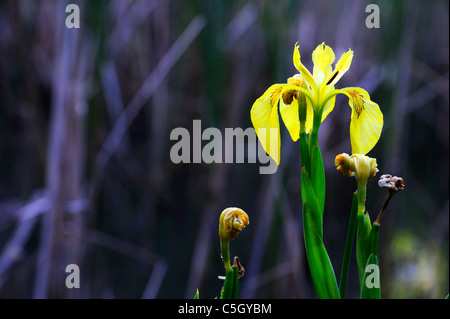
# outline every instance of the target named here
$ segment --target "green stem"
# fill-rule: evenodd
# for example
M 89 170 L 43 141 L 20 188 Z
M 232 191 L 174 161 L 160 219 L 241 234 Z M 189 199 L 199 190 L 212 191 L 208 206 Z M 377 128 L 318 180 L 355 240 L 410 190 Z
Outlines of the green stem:
M 226 275 L 221 296 L 221 299 L 238 299 L 239 286 L 238 283 L 238 267 L 234 266 L 232 267 L 230 263 L 229 244 L 229 240 L 221 241 L 221 252 L 222 258 L 226 271 Z
M 309 148 L 305 124 L 306 126 L 307 110 L 307 104 L 305 98 L 299 93 L 297 97 L 298 101 L 299 114 L 300 130 L 300 145 L 301 167 L 305 168 L 308 173 L 310 173 L 310 161 Z
M 341 299 L 344 299 L 345 296 L 348 273 L 353 244 L 355 234 L 357 214 L 358 208 L 358 196 L 356 191 L 353 195 L 352 205 L 347 235 L 346 240 L 344 253 L 339 287 Z
M 321 122 L 322 116 L 322 112 L 314 112 L 313 125 L 309 140 L 309 151 L 311 155 L 312 149 L 315 145 L 318 145 L 318 133 Z
M 321 122 L 322 115 L 320 111 L 320 113 L 314 113 L 313 126 L 312 131 L 310 136 L 309 145 L 310 167 L 309 173 L 314 191 L 319 202 L 321 209 L 320 219 L 322 219 L 324 211 L 326 186 L 325 183 L 325 174 L 323 162 L 319 145 L 318 140 L 318 133 Z
M 232 269 L 230 262 L 229 243 L 229 241 L 222 241 L 220 242 L 221 250 L 221 254 L 224 265 L 227 273 L 233 270 Z
M 325 185 L 325 179 L 322 159 L 318 143 L 318 133 L 321 121 L 321 114 L 314 114 L 313 126 L 308 143 L 305 130 L 306 114 L 306 104 L 299 101 L 300 139 L 301 161 L 302 170 L 301 175 L 301 194 L 303 205 L 303 225 L 306 253 L 311 274 L 315 288 L 319 298 L 340 298 L 340 294 L 333 268 L 327 252 L 323 242 L 322 220 L 324 207 Z
M 357 186 L 358 190 L 357 195 L 358 193 L 358 215 L 364 215 L 365 211 L 366 196 L 367 186 L 367 181 L 365 180 L 363 181 L 357 181 Z
M 358 207 L 357 214 L 356 249 L 356 253 L 358 268 L 358 272 L 361 285 L 367 260 L 369 247 L 368 248 L 369 237 L 371 229 L 370 217 L 365 213 L 365 209 L 367 184 L 366 180 L 361 181 L 357 180 L 358 190 Z

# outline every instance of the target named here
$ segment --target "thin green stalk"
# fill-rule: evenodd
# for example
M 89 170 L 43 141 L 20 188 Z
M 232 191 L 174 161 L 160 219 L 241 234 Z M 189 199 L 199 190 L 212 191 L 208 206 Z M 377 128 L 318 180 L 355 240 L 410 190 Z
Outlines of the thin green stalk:
M 230 263 L 229 245 L 229 241 L 225 240 L 220 242 L 221 254 L 223 262 L 225 267 L 226 273 L 226 275 L 221 296 L 221 299 L 232 299 L 233 291 L 234 277 L 234 273 Z
M 222 259 L 227 273 L 232 270 L 230 262 L 229 243 L 229 241 L 225 241 L 225 240 L 220 242 L 221 254 Z
M 348 274 L 349 267 L 351 256 L 354 239 L 355 233 L 358 208 L 358 196 L 356 191 L 353 196 L 351 211 L 349 222 L 348 229 L 345 246 L 342 266 L 339 286 L 341 299 L 345 297 Z
M 368 250 L 368 241 L 371 228 L 370 217 L 365 213 L 366 191 L 367 187 L 366 185 L 367 181 L 362 181 L 364 182 L 357 181 L 358 187 L 358 191 L 357 195 L 358 199 L 357 224 L 356 237 L 356 253 L 358 269 L 358 273 L 361 286 L 363 281 L 364 271 L 368 256 L 367 252 Z
M 365 211 L 366 196 L 367 184 L 367 180 L 363 180 L 365 181 L 357 181 L 358 197 L 358 215 L 364 215 Z

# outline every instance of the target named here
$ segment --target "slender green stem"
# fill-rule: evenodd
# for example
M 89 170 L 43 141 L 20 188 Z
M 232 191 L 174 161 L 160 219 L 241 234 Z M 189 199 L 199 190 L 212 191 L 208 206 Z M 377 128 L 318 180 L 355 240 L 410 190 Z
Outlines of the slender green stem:
M 361 181 L 357 179 L 358 191 L 358 208 L 357 215 L 356 248 L 356 253 L 360 283 L 362 286 L 362 280 L 364 275 L 364 271 L 368 256 L 368 251 L 369 249 L 368 244 L 371 227 L 370 217 L 365 213 L 365 209 L 367 184 L 366 180 Z
M 388 193 L 384 203 L 375 221 L 375 222 L 379 224 L 382 216 L 390 201 L 395 193 L 394 191 L 388 190 Z
M 367 184 L 367 180 L 363 180 L 365 181 L 357 181 L 358 195 L 358 215 L 364 215 L 365 211 L 366 196 Z
M 232 270 L 232 268 L 230 262 L 229 243 L 229 241 L 222 241 L 220 242 L 221 250 L 221 254 L 224 265 L 227 273 Z
M 358 196 L 356 191 L 353 195 L 352 205 L 349 223 L 348 228 L 343 259 L 339 288 L 340 290 L 341 299 L 344 299 L 345 295 L 349 268 L 350 261 L 354 239 L 355 234 L 358 206 Z

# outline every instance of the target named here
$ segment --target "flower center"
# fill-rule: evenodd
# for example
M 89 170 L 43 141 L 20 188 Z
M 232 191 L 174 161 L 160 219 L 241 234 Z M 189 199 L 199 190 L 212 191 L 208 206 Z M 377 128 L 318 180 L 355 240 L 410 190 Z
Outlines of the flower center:
M 293 90 L 287 90 L 282 94 L 283 101 L 286 105 L 290 105 L 293 102 L 294 98 L 297 98 L 297 92 L 299 91 Z M 303 86 L 303 79 L 300 74 L 297 74 L 292 77 L 288 78 L 287 83 L 294 86 L 301 87 Z
M 297 94 L 297 91 L 293 90 L 290 90 L 285 92 L 284 91 L 282 98 L 283 96 L 283 101 L 286 105 L 290 105 L 293 101 L 294 97 L 295 99 Z

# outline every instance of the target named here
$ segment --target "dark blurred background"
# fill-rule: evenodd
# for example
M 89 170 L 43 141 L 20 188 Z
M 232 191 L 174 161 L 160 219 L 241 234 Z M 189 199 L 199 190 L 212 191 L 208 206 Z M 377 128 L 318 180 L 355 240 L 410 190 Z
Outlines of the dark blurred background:
M 198 287 L 201 299 L 218 296 L 222 283 L 216 276 L 225 274 L 219 252 L 218 221 L 221 210 L 232 205 L 242 208 L 250 216 L 250 225 L 231 244 L 231 256 L 238 255 L 247 272 L 240 282 L 241 298 L 316 298 L 305 257 L 301 219 L 299 143 L 293 143 L 282 123 L 281 164 L 274 175 L 259 175 L 260 163 L 212 164 L 172 164 L 170 132 L 180 126 L 192 133 L 192 121 L 200 118 L 203 128 L 251 128 L 250 109 L 254 101 L 273 83 L 283 83 L 296 72 L 291 60 L 295 42 L 299 42 L 303 62 L 312 71 L 311 52 L 323 41 L 334 49 L 337 58 L 350 47 L 355 53 L 351 67 L 336 87 L 363 86 L 381 107 L 385 121 L 381 140 L 368 155 L 377 158 L 380 172 L 368 185 L 367 206 L 374 221 L 387 193 L 376 185 L 380 175 L 386 173 L 403 177 L 407 188 L 394 197 L 381 222 L 380 265 L 383 298 L 443 298 L 448 293 L 449 195 L 449 1 L 355 1 L 268 1 L 182 1 L 106 0 L 88 1 L 1 1 L 0 7 L 0 298 L 192 298 Z M 351 153 L 349 138 L 350 109 L 346 97 L 338 95 L 335 109 L 322 124 L 319 137 L 327 174 L 327 195 L 324 222 L 324 240 L 339 279 L 352 195 L 357 183 L 334 169 L 334 157 L 341 152 Z M 79 4 L 81 16 L 81 29 L 65 28 L 66 4 Z M 67 264 L 80 265 L 81 289 L 66 289 Z M 366 28 L 366 5 L 373 3 L 380 7 L 380 28 Z M 359 297 L 359 285 L 353 256 L 347 291 L 348 298 Z

